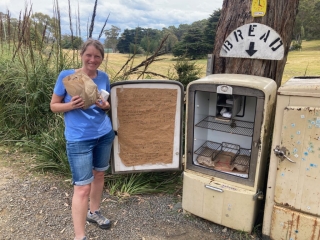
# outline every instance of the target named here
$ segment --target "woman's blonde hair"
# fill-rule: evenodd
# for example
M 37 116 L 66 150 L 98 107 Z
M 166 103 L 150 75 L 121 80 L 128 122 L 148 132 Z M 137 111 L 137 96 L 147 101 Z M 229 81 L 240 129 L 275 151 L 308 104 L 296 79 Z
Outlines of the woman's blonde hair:
M 87 47 L 92 45 L 93 46 L 98 50 L 99 50 L 102 56 L 102 59 L 104 59 L 104 47 L 100 41 L 93 39 L 89 38 L 91 39 L 89 39 L 83 43 L 81 48 L 80 51 L 80 55 L 82 56 L 85 51 L 86 51 Z

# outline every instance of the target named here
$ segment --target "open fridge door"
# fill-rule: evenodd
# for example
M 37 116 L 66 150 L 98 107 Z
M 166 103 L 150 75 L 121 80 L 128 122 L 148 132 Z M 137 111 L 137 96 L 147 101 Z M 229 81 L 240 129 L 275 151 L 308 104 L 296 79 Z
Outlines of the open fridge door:
M 135 80 L 113 83 L 111 86 L 110 98 L 111 104 L 111 119 L 116 136 L 114 142 L 111 160 L 112 173 L 117 174 L 123 173 L 177 170 L 182 169 L 181 165 L 182 157 L 182 123 L 184 96 L 183 85 L 177 81 L 165 80 Z

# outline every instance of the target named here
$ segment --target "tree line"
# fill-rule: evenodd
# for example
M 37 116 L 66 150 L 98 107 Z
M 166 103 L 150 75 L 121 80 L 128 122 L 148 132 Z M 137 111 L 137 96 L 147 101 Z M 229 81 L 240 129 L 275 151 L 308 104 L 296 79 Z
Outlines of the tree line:
M 311 40 L 320 39 L 320 27 L 319 23 L 320 9 L 320 0 L 300 0 L 299 3 L 299 11 L 296 20 L 293 32 L 293 43 L 292 45 L 294 49 L 300 49 L 302 40 Z
M 184 56 L 192 59 L 201 58 L 213 51 L 213 45 L 215 36 L 216 26 L 220 18 L 221 10 L 219 9 L 213 12 L 208 19 L 200 20 L 190 24 L 180 24 L 178 27 L 170 26 L 161 30 L 155 29 L 138 27 L 134 29 L 126 29 L 120 34 L 121 29 L 112 25 L 111 28 L 105 31 L 105 38 L 104 45 L 113 52 L 144 54 L 151 54 L 155 52 L 163 38 L 168 37 L 161 50 L 162 52 L 171 53 L 175 56 Z

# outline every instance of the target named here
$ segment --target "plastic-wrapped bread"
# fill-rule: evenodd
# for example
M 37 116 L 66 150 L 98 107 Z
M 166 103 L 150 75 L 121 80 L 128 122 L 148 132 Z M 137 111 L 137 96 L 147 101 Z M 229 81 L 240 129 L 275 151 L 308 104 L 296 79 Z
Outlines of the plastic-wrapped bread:
M 221 116 L 222 115 L 226 112 L 227 112 L 227 109 L 226 108 L 222 108 L 220 112 Z
M 197 158 L 198 163 L 205 166 L 209 167 L 213 167 L 215 166 L 211 156 L 210 157 L 199 155 Z
M 239 155 L 239 157 L 238 155 L 231 166 L 231 170 L 233 170 L 235 169 L 241 172 L 245 172 L 248 173 L 249 169 L 249 165 L 250 157 L 245 155 Z
M 231 118 L 232 115 L 231 112 L 225 112 L 221 115 L 226 118 Z

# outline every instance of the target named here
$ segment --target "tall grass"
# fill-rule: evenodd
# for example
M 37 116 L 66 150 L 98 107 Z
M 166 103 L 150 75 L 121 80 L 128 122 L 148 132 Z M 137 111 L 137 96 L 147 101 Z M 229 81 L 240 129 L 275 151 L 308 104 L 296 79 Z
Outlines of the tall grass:
M 41 132 L 39 135 L 39 139 L 42 141 L 31 141 L 29 140 L 18 142 L 18 145 L 23 146 L 24 150 L 28 150 L 37 154 L 37 164 L 31 166 L 30 170 L 47 171 L 52 171 L 58 174 L 60 174 L 67 178 L 71 178 L 71 174 L 70 169 L 65 151 L 65 142 L 64 137 L 63 128 L 57 126 L 63 126 L 63 120 L 61 116 L 55 119 L 56 123 L 52 123 L 55 124 L 49 128 L 50 132 Z
M 66 55 L 63 52 L 59 44 L 59 37 L 54 38 L 45 34 L 48 26 L 40 26 L 31 19 L 31 9 L 26 8 L 23 14 L 21 14 L 18 23 L 11 19 L 9 12 L 6 23 L 6 28 L 0 34 L 1 44 L 0 46 L 2 54 L 0 60 L 0 69 L 1 73 L 0 80 L 1 91 L 0 102 L 1 109 L 0 114 L 0 123 L 1 129 L 0 136 L 2 140 L 11 139 L 20 139 L 24 138 L 29 139 L 39 134 L 44 131 L 48 131 L 48 126 L 52 126 L 51 122 L 56 118 L 49 108 L 49 104 L 53 89 L 54 83 L 58 73 L 64 68 L 75 67 L 76 63 Z M 55 36 L 59 36 L 60 28 L 58 18 L 54 18 L 57 20 L 53 24 Z M 59 17 L 59 10 L 55 13 Z M 41 33 L 39 29 L 43 29 Z

